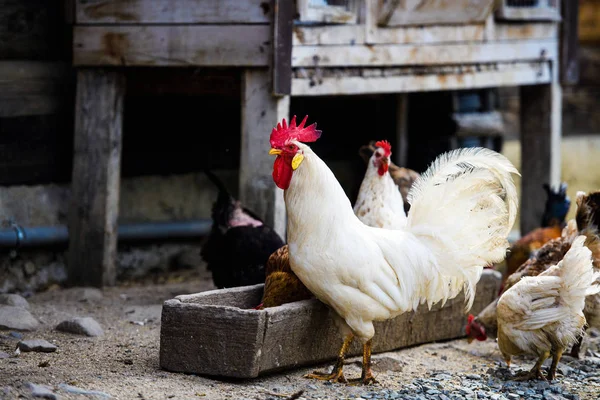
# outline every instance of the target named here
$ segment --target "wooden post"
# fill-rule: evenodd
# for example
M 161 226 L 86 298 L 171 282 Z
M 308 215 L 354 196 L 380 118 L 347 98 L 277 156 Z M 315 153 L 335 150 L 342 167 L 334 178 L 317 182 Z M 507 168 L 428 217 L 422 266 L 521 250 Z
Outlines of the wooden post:
M 521 236 L 540 226 L 546 198 L 542 185 L 546 183 L 557 185 L 560 181 L 560 168 L 561 158 L 560 153 L 562 106 L 562 93 L 555 70 L 553 83 L 545 85 L 523 86 L 520 91 L 521 149 L 522 196 L 521 203 L 520 226 Z
M 408 155 L 408 93 L 396 94 L 396 140 L 397 144 L 394 153 L 395 154 L 394 161 L 399 167 L 406 167 Z
M 574 85 L 578 83 L 579 79 L 579 32 L 578 28 L 579 24 L 579 1 L 562 0 L 561 5 L 562 10 L 561 13 L 562 17 L 560 43 L 561 81 L 561 85 Z
M 286 216 L 282 190 L 277 188 L 272 178 L 272 173 L 274 157 L 269 155 L 269 136 L 274 126 L 283 118 L 288 119 L 290 100 L 289 96 L 277 97 L 272 96 L 272 86 L 271 75 L 267 69 L 249 69 L 244 71 L 242 82 L 242 125 L 239 193 L 240 199 L 244 205 L 255 212 L 264 219 L 265 223 L 271 226 L 285 239 L 285 232 Z
M 273 93 L 276 95 L 291 95 L 292 70 L 291 62 L 292 56 L 292 44 L 295 8 L 294 2 L 286 0 L 274 0 L 273 47 Z
M 125 86 L 124 76 L 121 72 L 98 69 L 81 69 L 77 74 L 74 151 L 71 202 L 69 218 L 69 281 L 71 285 L 102 287 L 104 285 L 114 285 L 116 280 L 117 219 L 118 215 L 122 135 L 123 101 Z

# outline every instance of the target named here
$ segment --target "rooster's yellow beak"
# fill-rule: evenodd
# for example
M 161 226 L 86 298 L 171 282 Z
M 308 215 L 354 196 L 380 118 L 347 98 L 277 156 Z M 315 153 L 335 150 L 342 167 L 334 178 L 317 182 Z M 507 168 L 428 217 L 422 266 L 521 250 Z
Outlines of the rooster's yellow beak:
M 269 155 L 279 155 L 283 152 L 281 150 L 277 149 L 271 148 L 269 152 Z
M 472 337 L 467 337 L 467 341 L 469 344 L 473 342 L 474 338 Z

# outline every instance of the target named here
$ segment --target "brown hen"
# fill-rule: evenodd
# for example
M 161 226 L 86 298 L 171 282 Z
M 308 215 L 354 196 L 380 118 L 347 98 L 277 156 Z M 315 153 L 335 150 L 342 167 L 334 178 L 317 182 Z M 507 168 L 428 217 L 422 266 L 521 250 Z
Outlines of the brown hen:
M 292 302 L 310 299 L 313 295 L 304 285 L 293 272 L 290 267 L 289 260 L 288 245 L 284 245 L 273 253 L 269 258 L 266 264 L 265 269 L 266 279 L 261 304 L 255 308 L 261 310 L 265 308 L 273 307 Z

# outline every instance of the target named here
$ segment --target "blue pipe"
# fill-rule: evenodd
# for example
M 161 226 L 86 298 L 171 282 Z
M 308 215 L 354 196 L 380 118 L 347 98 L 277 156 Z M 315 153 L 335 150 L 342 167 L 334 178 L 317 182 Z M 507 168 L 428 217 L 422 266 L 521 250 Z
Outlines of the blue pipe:
M 118 226 L 118 241 L 152 240 L 183 239 L 195 238 L 207 235 L 211 229 L 212 220 L 200 220 L 136 223 L 130 224 L 122 224 Z M 10 229 L 0 229 L 0 248 L 10 248 L 33 247 L 67 245 L 69 240 L 68 228 L 64 226 L 23 227 L 13 223 Z

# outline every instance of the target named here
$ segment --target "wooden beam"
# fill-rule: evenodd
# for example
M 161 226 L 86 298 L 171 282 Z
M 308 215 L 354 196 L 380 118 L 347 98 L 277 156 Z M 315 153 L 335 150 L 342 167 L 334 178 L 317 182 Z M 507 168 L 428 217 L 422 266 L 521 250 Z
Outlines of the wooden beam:
M 69 281 L 71 285 L 93 286 L 114 285 L 116 280 L 117 220 L 118 216 L 122 136 L 123 102 L 125 87 L 124 76 L 122 72 L 97 69 L 84 69 L 77 72 L 77 87 L 75 111 L 75 133 L 71 201 L 69 217 Z
M 272 179 L 273 157 L 268 154 L 269 148 L 269 135 L 274 126 L 283 118 L 288 119 L 290 96 L 276 97 L 271 95 L 272 81 L 268 70 L 253 69 L 244 71 L 242 82 L 242 127 L 239 192 L 242 203 L 260 216 L 284 238 L 286 221 L 285 208 L 283 197 L 283 191 L 276 186 Z
M 579 36 L 578 32 L 579 14 L 579 1 L 561 1 L 562 9 L 562 17 L 560 47 L 560 68 L 561 84 L 566 85 L 574 85 L 578 83 L 579 79 Z
M 286 0 L 273 0 L 274 4 L 273 43 L 274 43 L 273 54 L 273 93 L 276 95 L 289 95 L 291 91 L 292 68 L 291 65 L 292 43 L 295 9 L 293 2 Z
M 184 25 L 141 25 L 139 26 L 76 26 L 74 30 L 73 51 L 74 65 L 83 66 L 122 65 L 155 66 L 268 66 L 270 61 L 272 29 L 269 25 L 206 25 L 202 26 Z
M 486 37 L 484 24 L 450 25 L 443 25 L 420 27 L 404 27 L 377 29 L 373 32 L 370 44 L 428 44 L 451 43 L 457 44 L 461 42 L 476 43 L 510 41 L 524 41 L 557 39 L 558 23 L 539 23 L 505 24 L 494 23 Z M 358 45 L 366 43 L 364 26 L 358 25 L 332 25 L 328 26 L 294 26 L 293 46 L 344 45 Z
M 266 0 L 179 0 L 175 1 L 169 0 L 76 0 L 76 16 L 78 24 L 171 24 L 232 23 L 236 24 L 255 23 L 267 23 L 271 21 L 272 9 L 270 1 Z
M 487 66 L 442 67 L 438 72 L 433 68 L 412 71 L 398 68 L 382 69 L 369 69 L 369 78 L 359 73 L 345 76 L 341 71 L 337 76 L 334 72 L 329 76 L 323 76 L 319 74 L 318 79 L 313 79 L 310 74 L 311 70 L 304 70 L 309 76 L 305 78 L 293 78 L 292 83 L 292 96 L 343 95 L 374 94 L 466 89 L 537 84 L 550 82 L 552 78 L 549 63 L 545 62 L 532 63 L 494 64 Z
M 560 178 L 561 107 L 562 103 L 560 85 L 555 81 L 547 85 L 524 86 L 520 88 L 520 95 L 521 105 L 520 110 L 521 132 L 521 166 L 522 180 L 520 226 L 521 236 L 540 226 L 546 198 L 542 185 L 546 183 L 554 185 L 558 183 Z
M 396 96 L 396 138 L 397 146 L 394 152 L 394 162 L 401 167 L 406 167 L 408 160 L 408 114 L 409 116 L 408 107 L 408 93 L 402 93 L 397 95 Z
M 53 114 L 60 110 L 65 104 L 70 96 L 71 84 L 69 66 L 64 63 L 52 62 L 20 61 L 0 61 L 0 117 L 11 117 Z
M 556 40 L 541 41 L 510 43 L 465 44 L 407 45 L 340 46 L 302 46 L 294 47 L 292 53 L 292 67 L 328 67 L 373 66 L 430 65 L 505 62 L 544 60 L 556 58 Z

